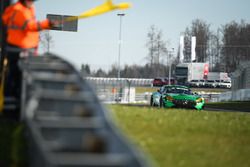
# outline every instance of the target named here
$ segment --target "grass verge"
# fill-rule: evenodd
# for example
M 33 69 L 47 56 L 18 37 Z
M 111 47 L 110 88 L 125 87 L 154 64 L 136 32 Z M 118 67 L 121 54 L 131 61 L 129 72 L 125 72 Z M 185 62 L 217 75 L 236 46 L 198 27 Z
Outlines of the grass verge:
M 147 107 L 139 107 L 119 105 L 108 105 L 116 122 L 127 135 L 147 153 L 151 156 L 158 166 L 193 167 L 235 167 L 237 166 L 246 167 L 250 166 L 250 115 L 249 113 L 231 112 L 211 112 L 205 111 L 199 112 L 195 110 L 173 109 L 163 109 Z M 0 166 L 7 167 L 11 166 L 22 167 L 27 164 L 26 149 L 22 124 L 12 121 L 4 119 L 0 117 Z M 238 102 L 236 106 L 243 107 Z M 217 105 L 225 105 L 225 102 Z
M 250 117 L 249 113 L 225 112 L 209 112 L 205 111 L 199 112 L 194 110 L 174 109 L 169 109 L 171 110 L 146 107 L 137 107 L 118 105 L 110 105 L 109 107 L 117 123 L 126 134 L 147 153 L 151 156 L 158 166 L 165 167 L 165 166 L 184 167 L 235 167 L 239 166 L 246 167 L 250 166 L 250 161 L 249 157 L 250 153 Z
M 0 117 L 0 167 L 23 167 L 27 166 L 27 152 L 26 142 L 24 136 L 24 128 L 23 124 L 17 122 L 12 120 L 6 119 L 1 116 Z

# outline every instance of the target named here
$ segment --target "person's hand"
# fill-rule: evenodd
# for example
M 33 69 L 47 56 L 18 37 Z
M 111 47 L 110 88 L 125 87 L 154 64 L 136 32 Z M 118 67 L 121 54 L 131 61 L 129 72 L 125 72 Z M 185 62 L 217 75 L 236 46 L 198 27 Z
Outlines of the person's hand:
M 61 22 L 54 20 L 49 20 L 50 27 L 55 28 L 60 28 L 62 24 Z

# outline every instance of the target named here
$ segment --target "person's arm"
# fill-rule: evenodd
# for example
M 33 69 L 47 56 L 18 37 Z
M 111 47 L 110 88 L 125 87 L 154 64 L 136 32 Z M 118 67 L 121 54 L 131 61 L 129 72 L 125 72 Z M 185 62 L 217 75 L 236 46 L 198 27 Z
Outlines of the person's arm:
M 49 29 L 51 25 L 50 21 L 48 19 L 42 20 L 44 21 L 39 21 L 34 18 L 30 18 L 30 16 L 26 16 L 22 11 L 16 11 L 15 17 L 14 21 L 16 26 L 20 29 L 26 31 L 40 31 L 45 29 Z
M 2 15 L 2 20 L 4 25 L 7 25 L 9 21 L 12 14 L 11 9 L 11 7 L 7 7 Z
M 30 20 L 26 23 L 25 30 L 30 31 L 40 31 L 45 29 L 49 29 L 50 28 L 50 24 L 51 24 L 49 20 L 47 19 L 46 19 L 42 21 L 38 21 L 33 19 L 31 20 Z

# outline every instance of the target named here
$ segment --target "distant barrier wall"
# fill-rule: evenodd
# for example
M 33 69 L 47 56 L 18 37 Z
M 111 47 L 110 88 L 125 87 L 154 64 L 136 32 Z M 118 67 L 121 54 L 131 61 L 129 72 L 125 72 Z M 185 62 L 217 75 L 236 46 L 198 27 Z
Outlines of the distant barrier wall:
M 248 62 L 241 62 L 239 68 L 233 73 L 232 74 L 232 90 L 235 91 L 236 91 L 240 89 L 250 89 L 250 61 Z
M 238 90 L 225 92 L 220 94 L 219 97 L 219 101 L 250 101 L 250 89 L 240 89 Z

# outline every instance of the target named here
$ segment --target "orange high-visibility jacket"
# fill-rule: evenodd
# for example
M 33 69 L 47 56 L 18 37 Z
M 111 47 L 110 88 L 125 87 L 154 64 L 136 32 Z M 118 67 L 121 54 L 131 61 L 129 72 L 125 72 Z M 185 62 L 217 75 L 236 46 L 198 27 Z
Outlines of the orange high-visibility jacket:
M 21 3 L 20 2 L 16 2 L 16 3 L 8 7 L 7 7 L 2 16 L 3 23 L 7 26 L 7 41 L 8 43 L 19 47 L 25 49 L 34 48 L 38 46 L 39 40 L 39 31 L 44 29 L 48 29 L 50 27 L 48 19 L 44 20 L 40 22 L 36 20 L 35 15 L 35 9 L 33 5 L 31 8 L 26 7 Z

